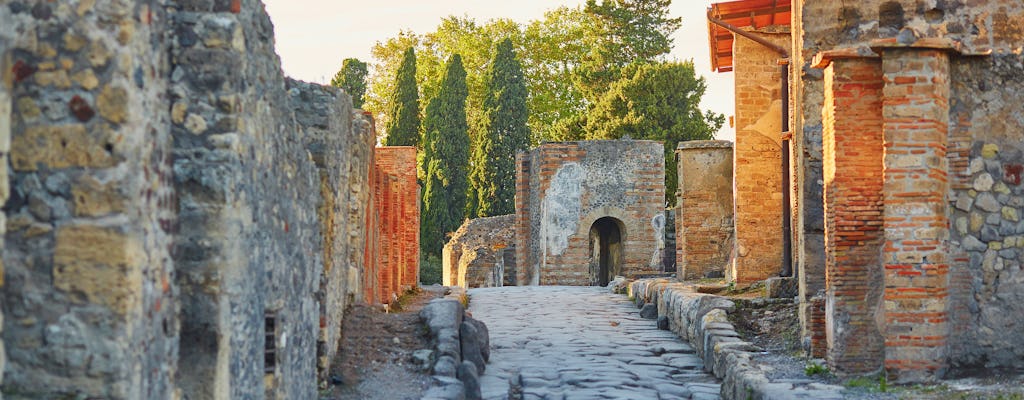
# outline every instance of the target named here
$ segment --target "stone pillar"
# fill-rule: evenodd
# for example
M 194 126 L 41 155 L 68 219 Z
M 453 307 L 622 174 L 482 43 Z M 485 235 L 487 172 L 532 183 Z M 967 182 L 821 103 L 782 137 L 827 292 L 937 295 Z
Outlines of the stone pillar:
M 883 242 L 882 219 L 882 70 L 877 58 L 834 59 L 824 72 L 823 143 L 823 157 L 826 268 L 825 333 L 827 344 L 827 359 L 831 368 L 839 374 L 859 374 L 875 372 L 881 369 L 884 343 L 875 319 L 882 293 L 882 275 L 880 257 Z M 811 326 L 811 337 L 820 336 L 821 326 Z M 820 354 L 822 349 L 812 348 L 812 353 Z
M 932 49 L 883 49 L 884 97 L 883 109 L 885 150 L 884 157 L 885 246 L 883 254 L 885 291 L 885 368 L 902 381 L 931 380 L 941 376 L 946 369 L 948 328 L 947 308 L 949 279 L 949 264 L 947 246 L 949 231 L 947 223 L 948 161 L 946 157 L 949 117 L 949 57 L 944 51 Z
M 733 195 L 732 191 L 733 169 L 733 143 L 726 141 L 691 141 L 679 143 L 676 150 L 679 180 L 676 211 L 676 245 L 677 275 L 682 279 L 697 279 L 723 274 L 732 248 L 733 226 Z
M 736 136 L 734 161 L 735 207 L 735 236 L 736 256 L 734 265 L 727 275 L 742 286 L 780 274 L 782 259 L 782 224 L 781 117 L 781 72 L 777 62 L 781 56 L 776 52 L 746 38 L 736 36 L 734 44 L 734 71 L 736 91 Z M 789 33 L 755 32 L 759 35 L 783 47 L 790 46 Z
M 6 359 L 2 392 L 22 398 L 172 399 L 178 363 L 177 291 L 174 285 L 175 265 L 171 260 L 174 193 L 170 161 L 171 141 L 166 96 L 170 77 L 165 7 L 156 3 L 97 1 L 69 5 L 65 2 L 21 3 L 5 2 L 0 17 L 0 145 L 0 196 L 4 201 L 2 270 L 3 341 Z

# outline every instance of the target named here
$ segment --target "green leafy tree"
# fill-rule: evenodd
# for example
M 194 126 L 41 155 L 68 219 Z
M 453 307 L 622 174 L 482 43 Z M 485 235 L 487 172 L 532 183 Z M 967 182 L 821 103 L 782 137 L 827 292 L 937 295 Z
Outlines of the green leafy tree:
M 634 139 L 640 139 L 664 141 L 666 173 L 666 199 L 669 205 L 674 205 L 678 179 L 674 151 L 678 143 L 682 141 L 711 139 L 724 123 L 724 115 L 709 112 L 702 112 L 699 108 L 699 103 L 706 90 L 706 83 L 703 77 L 696 77 L 692 61 L 629 65 L 622 70 L 624 78 L 611 84 L 609 91 L 599 98 L 587 120 L 588 139 L 617 139 L 628 136 Z
M 364 103 L 364 96 L 366 92 L 367 86 L 366 80 L 368 71 L 366 63 L 354 58 L 348 58 L 343 60 L 342 67 L 331 80 L 330 85 L 344 90 L 352 97 L 353 108 L 361 108 Z
M 514 213 L 515 179 L 515 152 L 529 148 L 530 134 L 528 125 L 527 90 L 521 66 L 514 51 L 512 41 L 506 38 L 497 45 L 496 55 L 491 65 L 483 109 L 483 129 L 473 149 L 473 170 L 471 176 L 471 192 L 469 202 L 469 215 L 483 217 Z
M 589 54 L 585 57 L 578 74 L 578 82 L 588 99 L 594 101 L 604 93 L 612 83 L 620 78 L 620 69 L 630 64 L 654 62 L 672 50 L 671 34 L 681 26 L 681 18 L 669 18 L 669 8 L 672 0 L 601 0 L 600 5 L 594 0 L 588 0 L 584 10 L 593 20 L 595 27 L 592 33 L 595 38 Z
M 424 123 L 424 155 L 426 175 L 423 202 L 423 220 L 421 224 L 421 244 L 423 252 L 429 255 L 439 255 L 448 234 L 458 229 L 465 217 L 468 182 L 467 176 L 469 152 L 468 126 L 466 120 L 466 99 L 467 95 L 466 74 L 460 55 L 456 54 L 450 58 L 437 96 L 431 99 L 427 107 Z
M 391 105 L 390 118 L 386 127 L 387 136 L 383 143 L 387 146 L 417 146 L 419 142 L 420 119 L 419 114 L 419 97 L 416 79 L 416 57 L 414 48 L 410 47 L 404 52 L 402 63 L 397 71 L 395 89 Z

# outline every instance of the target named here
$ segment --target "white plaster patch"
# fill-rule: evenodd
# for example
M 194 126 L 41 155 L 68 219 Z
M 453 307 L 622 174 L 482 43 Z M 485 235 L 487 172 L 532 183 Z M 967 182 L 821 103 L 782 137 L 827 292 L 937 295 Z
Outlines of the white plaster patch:
M 561 166 L 551 181 L 550 186 L 546 191 L 542 206 L 542 215 L 540 231 L 542 240 L 545 250 L 545 256 L 549 253 L 553 255 L 560 255 L 568 248 L 569 238 L 577 231 L 581 210 L 582 181 L 584 176 L 584 171 L 578 163 L 570 162 Z
M 651 224 L 654 230 L 654 238 L 657 244 L 652 256 L 651 265 L 653 266 L 661 264 L 661 252 L 665 247 L 664 236 L 664 231 L 666 223 L 665 214 L 660 213 L 651 218 Z

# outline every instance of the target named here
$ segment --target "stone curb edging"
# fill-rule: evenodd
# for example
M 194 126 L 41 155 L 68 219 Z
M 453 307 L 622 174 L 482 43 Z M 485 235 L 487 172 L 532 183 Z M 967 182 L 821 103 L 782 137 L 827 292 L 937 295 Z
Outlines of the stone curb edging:
M 467 314 L 458 294 L 454 293 L 443 298 L 430 301 L 420 312 L 420 316 L 429 331 L 433 354 L 425 358 L 433 373 L 433 384 L 423 395 L 422 400 L 477 400 L 482 398 L 479 378 L 483 373 L 490 354 L 488 329 L 483 322 L 473 319 Z
M 721 397 L 726 400 L 842 399 L 843 387 L 806 380 L 793 379 L 770 381 L 765 371 L 768 366 L 760 365 L 752 360 L 753 355 L 762 350 L 751 343 L 742 340 L 728 319 L 728 313 L 735 309 L 735 304 L 730 300 L 720 296 L 695 292 L 693 287 L 684 283 L 672 282 L 666 279 L 643 279 L 632 282 L 629 286 L 629 294 L 640 308 L 647 304 L 656 304 L 659 318 L 667 319 L 669 329 L 691 344 L 704 362 L 704 369 L 722 380 Z

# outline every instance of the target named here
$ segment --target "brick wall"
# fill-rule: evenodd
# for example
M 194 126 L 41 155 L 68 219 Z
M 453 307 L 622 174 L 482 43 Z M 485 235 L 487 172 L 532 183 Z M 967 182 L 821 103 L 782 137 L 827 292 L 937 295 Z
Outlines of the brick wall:
M 836 59 L 824 70 L 823 147 L 826 271 L 826 310 L 824 325 L 809 325 L 812 336 L 820 337 L 823 329 L 827 340 L 827 357 L 830 367 L 839 374 L 878 372 L 882 365 L 884 343 L 874 317 L 881 303 L 883 283 L 880 255 L 883 243 L 882 162 L 882 68 L 878 59 Z M 821 353 L 822 349 L 812 348 L 812 353 Z
M 382 302 L 390 302 L 392 296 L 399 295 L 419 284 L 419 186 L 416 179 L 416 148 L 408 146 L 390 146 L 375 148 L 375 168 L 378 172 L 375 190 L 376 196 L 375 201 L 380 222 L 376 225 L 379 230 L 380 249 L 375 254 L 380 260 L 380 293 Z
M 631 276 L 662 272 L 661 253 L 664 247 L 664 197 L 664 173 L 663 150 L 658 142 L 619 140 L 545 143 L 520 158 L 517 190 L 521 193 L 528 181 L 528 193 L 517 197 L 517 252 L 524 257 L 517 257 L 518 281 L 545 284 L 589 285 L 599 282 L 592 256 L 591 229 L 599 218 L 611 217 L 622 235 L 622 251 L 618 269 L 613 268 L 610 274 Z
M 692 141 L 679 143 L 676 150 L 679 181 L 676 211 L 676 244 L 677 276 L 683 279 L 699 279 L 714 275 L 723 276 L 733 245 L 733 231 L 734 227 L 732 186 L 733 176 L 733 144 L 727 141 Z
M 734 70 L 736 93 L 735 192 L 735 233 L 737 253 L 734 264 L 730 270 L 729 277 L 741 284 L 748 284 L 779 274 L 781 266 L 782 238 L 782 187 L 781 154 L 781 72 L 777 62 L 781 55 L 746 38 L 737 37 L 734 43 Z M 781 46 L 789 46 L 789 33 L 774 33 L 758 32 L 759 35 Z
M 534 252 L 528 251 L 528 247 L 520 244 L 532 243 L 530 220 L 531 211 L 530 206 L 531 197 L 530 186 L 532 171 L 530 167 L 531 152 L 521 151 L 516 153 L 516 176 L 515 217 L 514 221 L 515 227 L 515 257 L 517 261 L 517 267 L 514 280 L 516 285 L 532 284 L 533 267 L 536 262 L 531 258 Z

